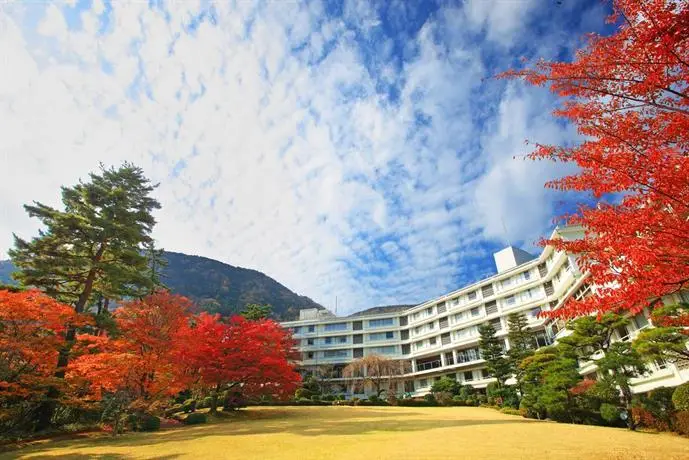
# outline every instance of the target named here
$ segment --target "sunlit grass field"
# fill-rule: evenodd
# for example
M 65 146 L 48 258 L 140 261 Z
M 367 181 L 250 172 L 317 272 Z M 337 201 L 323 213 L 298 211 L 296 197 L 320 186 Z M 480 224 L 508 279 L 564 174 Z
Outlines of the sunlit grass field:
M 505 415 L 491 409 L 467 407 L 436 408 L 386 407 L 263 407 L 247 409 L 241 414 L 211 424 L 163 430 L 155 433 L 134 433 L 115 438 L 106 437 L 47 442 L 0 455 L 4 458 L 81 459 L 184 459 L 349 459 L 499 459 L 506 460 L 518 458 L 539 459 L 689 459 L 689 439 L 670 434 L 634 433 L 621 429 L 561 424 L 528 420 L 517 416 Z

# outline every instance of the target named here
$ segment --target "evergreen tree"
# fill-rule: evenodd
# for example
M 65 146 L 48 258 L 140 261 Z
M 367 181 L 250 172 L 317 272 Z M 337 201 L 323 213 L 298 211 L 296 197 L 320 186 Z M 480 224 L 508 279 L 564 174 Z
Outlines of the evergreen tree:
M 272 311 L 272 306 L 268 305 L 249 304 L 245 308 L 241 313 L 241 315 L 248 320 L 258 320 L 265 319 L 269 317 Z
M 479 345 L 481 356 L 486 362 L 488 371 L 497 381 L 499 389 L 503 387 L 506 380 L 510 377 L 511 371 L 510 361 L 505 357 L 504 342 L 495 336 L 495 330 L 491 323 L 486 323 L 479 327 L 480 340 Z
M 567 326 L 572 330 L 572 334 L 560 340 L 562 346 L 571 346 L 580 360 L 592 360 L 597 353 L 602 352 L 602 357 L 597 358 L 595 362 L 601 375 L 602 384 L 617 389 L 621 395 L 621 408 L 627 411 L 627 423 L 630 430 L 635 428 L 631 415 L 632 394 L 630 380 L 642 374 L 645 370 L 642 358 L 629 342 L 613 342 L 612 338 L 615 332 L 626 326 L 629 322 L 629 318 L 615 313 L 605 313 L 598 318 L 594 316 L 587 316 L 571 321 Z
M 152 243 L 150 235 L 155 222 L 151 212 L 161 206 L 150 194 L 155 188 L 144 175 L 141 168 L 125 162 L 121 167 L 107 169 L 101 165 L 99 173 L 90 173 L 90 181 L 81 181 L 75 186 L 62 188 L 63 211 L 38 202 L 24 206 L 28 214 L 39 219 L 44 227 L 30 242 L 15 236 L 15 248 L 8 252 L 19 272 L 12 275 L 25 286 L 34 286 L 60 301 L 72 305 L 77 313 L 84 313 L 89 305 L 99 299 L 119 299 L 127 297 L 142 297 L 152 290 L 154 283 L 148 272 L 148 261 L 144 248 Z M 65 345 L 59 355 L 56 377 L 63 378 L 65 368 L 69 360 L 69 352 L 77 331 L 71 326 L 67 331 Z M 57 395 L 55 387 L 51 387 L 45 407 L 40 412 L 37 429 L 44 428 L 50 423 Z
M 524 372 L 520 365 L 526 357 L 533 355 L 534 351 L 534 339 L 533 335 L 528 329 L 528 321 L 525 315 L 521 313 L 513 313 L 508 316 L 508 339 L 510 344 L 510 348 L 507 353 L 507 358 L 510 364 L 512 372 L 515 376 L 520 393 L 523 394 L 522 382 L 524 378 Z

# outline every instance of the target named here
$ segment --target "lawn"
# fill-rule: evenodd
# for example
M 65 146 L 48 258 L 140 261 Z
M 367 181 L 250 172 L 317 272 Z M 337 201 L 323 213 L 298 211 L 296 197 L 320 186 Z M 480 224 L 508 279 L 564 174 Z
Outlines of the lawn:
M 46 443 L 3 454 L 2 458 L 81 459 L 101 458 L 124 459 L 134 458 L 177 459 L 187 458 L 206 459 L 222 458 L 233 459 L 440 459 L 458 458 L 481 459 L 494 458 L 504 460 L 519 458 L 538 459 L 689 459 L 689 440 L 670 434 L 633 433 L 622 429 L 572 425 L 527 420 L 517 416 L 505 415 L 491 409 L 466 407 L 444 408 L 378 407 L 264 407 L 249 409 L 227 421 L 204 425 L 164 430 L 159 432 L 130 434 L 115 438 L 82 439 Z

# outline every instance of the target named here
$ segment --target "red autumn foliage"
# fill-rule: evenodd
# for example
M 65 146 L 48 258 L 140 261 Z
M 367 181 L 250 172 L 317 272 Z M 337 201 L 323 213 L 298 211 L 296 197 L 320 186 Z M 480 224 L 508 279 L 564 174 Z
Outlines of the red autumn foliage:
M 289 334 L 278 324 L 271 320 L 249 321 L 238 315 L 224 322 L 217 316 L 201 313 L 192 320 L 192 325 L 184 330 L 181 337 L 182 346 L 178 347 L 179 361 L 185 368 L 187 374 L 193 377 L 193 385 L 207 390 L 218 391 L 228 389 L 240 392 L 246 399 L 267 395 L 279 398 L 292 396 L 301 379 L 290 360 L 294 358 L 294 343 Z
M 35 290 L 20 292 L 12 292 L 0 289 L 0 399 L 10 400 L 18 398 L 26 400 L 43 396 L 48 387 L 59 385 L 61 380 L 54 377 L 56 370 L 59 350 L 65 345 L 65 334 L 68 327 L 84 325 L 88 322 L 86 318 L 76 313 L 72 307 L 63 304 Z
M 75 394 L 86 390 L 92 400 L 100 400 L 105 392 L 125 395 L 131 407 L 141 410 L 148 410 L 182 390 L 191 388 L 205 391 L 231 389 L 246 398 L 269 395 L 279 398 L 291 396 L 301 380 L 290 361 L 294 356 L 294 344 L 288 332 L 272 320 L 250 321 L 238 316 L 224 322 L 219 316 L 206 313 L 190 316 L 191 302 L 183 297 L 160 291 L 143 299 L 127 302 L 114 313 L 119 335 L 113 338 L 103 336 L 79 335 L 78 355 L 70 363 L 67 376 Z
M 103 336 L 79 335 L 81 355 L 72 360 L 68 368 L 68 379 L 77 387 L 87 385 L 92 397 L 99 400 L 104 392 L 124 392 L 131 401 L 141 406 L 150 406 L 165 397 L 173 395 L 184 388 L 185 381 L 176 358 L 180 333 L 186 327 L 191 302 L 186 298 L 163 291 L 159 291 L 140 300 L 125 302 L 114 314 L 120 335 L 112 339 Z
M 593 387 L 596 383 L 596 381 L 592 379 L 584 379 L 580 381 L 568 391 L 572 395 L 580 395 L 584 394 Z
M 580 241 L 546 241 L 542 243 L 579 255 L 583 269 L 589 272 L 598 294 L 579 301 L 572 299 L 561 310 L 550 312 L 550 316 L 571 317 L 592 312 L 617 311 L 637 312 L 663 296 L 689 288 L 689 3 L 664 0 L 613 0 L 614 14 L 608 19 L 619 28 L 610 36 L 589 35 L 587 45 L 578 52 L 572 62 L 538 62 L 533 68 L 506 72 L 502 78 L 522 78 L 534 86 L 546 86 L 564 101 L 554 115 L 575 124 L 584 141 L 574 146 L 538 145 L 530 157 L 534 159 L 576 164 L 578 168 L 575 174 L 549 182 L 546 186 L 560 190 L 590 192 L 599 201 L 596 207 L 581 206 L 575 215 L 564 216 L 567 224 L 584 226 L 586 236 Z

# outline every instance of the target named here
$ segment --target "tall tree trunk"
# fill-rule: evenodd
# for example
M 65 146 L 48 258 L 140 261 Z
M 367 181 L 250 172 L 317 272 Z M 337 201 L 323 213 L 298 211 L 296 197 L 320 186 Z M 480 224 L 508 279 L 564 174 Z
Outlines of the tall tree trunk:
M 59 396 L 59 390 L 54 386 L 50 386 L 47 391 L 46 396 L 46 400 L 41 404 L 37 410 L 37 421 L 35 427 L 36 431 L 44 430 L 50 426 L 57 404 L 57 399 Z M 74 307 L 77 313 L 83 313 L 89 298 L 92 292 L 97 271 L 96 266 L 105 252 L 105 242 L 103 242 L 92 259 L 92 266 L 84 283 L 84 287 Z M 69 355 L 76 336 L 76 327 L 69 326 L 65 335 L 65 343 L 59 352 L 56 371 L 54 376 L 59 379 L 64 379 L 66 368 L 69 362 Z

